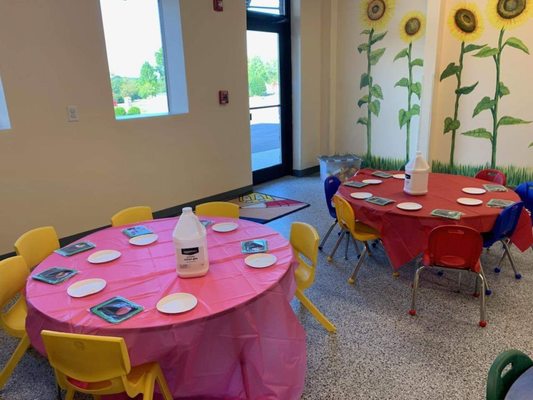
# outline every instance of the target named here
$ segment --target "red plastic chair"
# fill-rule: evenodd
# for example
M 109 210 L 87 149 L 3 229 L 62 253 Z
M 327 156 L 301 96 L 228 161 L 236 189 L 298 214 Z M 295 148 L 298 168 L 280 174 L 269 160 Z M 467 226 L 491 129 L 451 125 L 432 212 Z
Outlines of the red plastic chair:
M 475 174 L 475 178 L 497 183 L 495 184 L 506 185 L 506 175 L 502 172 L 498 170 L 494 169 L 484 169 Z
M 477 278 L 481 281 L 480 312 L 480 319 L 479 324 L 482 328 L 486 326 L 485 300 L 486 279 L 480 261 L 480 256 L 483 246 L 483 240 L 481 234 L 475 230 L 466 226 L 456 225 L 445 225 L 434 228 L 430 233 L 428 240 L 428 247 L 423 254 L 422 266 L 417 269 L 414 280 L 413 287 L 411 308 L 409 312 L 410 315 L 416 315 L 416 295 L 419 282 L 419 275 L 423 269 L 431 267 L 437 267 L 440 269 L 462 271 L 469 271 L 477 275 Z M 478 286 L 476 281 L 476 293 Z

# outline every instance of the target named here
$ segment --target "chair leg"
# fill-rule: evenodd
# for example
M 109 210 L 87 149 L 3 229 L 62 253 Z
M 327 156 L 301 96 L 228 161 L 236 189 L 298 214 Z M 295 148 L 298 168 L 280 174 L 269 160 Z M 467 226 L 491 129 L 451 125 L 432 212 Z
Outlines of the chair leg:
M 319 246 L 319 250 L 322 250 L 323 248 L 323 246 L 334 228 L 337 224 L 337 220 L 335 218 L 335 220 L 328 230 L 326 234 L 322 240 Z
M 521 279 L 522 276 L 515 266 L 514 260 L 512 256 L 509 244 L 509 240 L 505 241 L 502 241 L 505 251 L 504 249 L 504 254 L 506 254 L 511 264 L 511 266 L 514 272 L 516 280 L 517 279 Z
M 413 284 L 412 295 L 411 309 L 409 310 L 409 314 L 413 316 L 417 315 L 416 314 L 416 296 L 419 283 L 419 278 L 421 271 L 425 268 L 422 264 L 416 271 Z
M 364 242 L 364 244 L 368 252 L 368 255 L 371 256 L 372 256 L 372 253 L 369 244 L 368 246 L 368 242 Z
M 331 254 L 327 257 L 327 261 L 330 262 L 333 260 L 333 257 L 337 250 L 345 234 L 347 234 L 347 232 L 343 229 L 333 249 Z
M 101 396 L 99 395 L 93 394 L 93 400 L 101 400 Z
M 68 390 L 67 388 L 67 392 L 65 396 L 65 400 L 74 400 L 75 390 L 71 388 L 69 388 Z
M 489 286 L 488 281 L 485 274 L 482 266 L 480 262 L 480 272 L 483 277 L 485 285 L 485 293 L 488 297 L 489 296 L 492 294 L 492 291 Z
M 350 240 L 350 236 L 352 235 L 348 234 L 347 233 L 346 238 L 345 252 L 344 259 L 347 260 L 348 260 L 348 249 Z
M 356 266 L 352 274 L 348 280 L 348 283 L 353 284 L 355 284 L 356 279 L 358 272 L 362 265 L 366 255 L 368 251 L 366 245 L 356 265 Z
M 336 332 L 336 328 L 334 324 L 331 323 L 305 295 L 304 293 L 297 289 L 295 295 L 298 299 L 309 311 L 316 319 L 327 331 L 332 332 Z
M 164 400 L 173 400 L 173 398 L 172 394 L 171 394 L 166 381 L 164 377 L 163 373 L 160 367 L 158 365 L 158 372 L 156 376 L 156 381 L 163 396 Z
M 486 287 L 486 282 L 484 278 L 483 274 L 479 273 L 477 278 L 481 281 L 481 285 L 482 291 L 481 289 L 480 304 L 480 318 L 479 325 L 480 327 L 484 327 L 487 325 L 486 318 L 485 294 L 485 290 L 482 289 Z
M 22 357 L 30 346 L 30 342 L 26 333 L 21 339 L 17 346 L 15 350 L 0 373 L 0 389 L 2 389 L 7 381 L 11 375 L 14 369 L 20 361 Z
M 354 247 L 356 251 L 357 256 L 359 259 L 361 255 L 359 247 L 357 243 L 357 242 L 354 237 L 350 235 L 352 239 L 354 246 Z

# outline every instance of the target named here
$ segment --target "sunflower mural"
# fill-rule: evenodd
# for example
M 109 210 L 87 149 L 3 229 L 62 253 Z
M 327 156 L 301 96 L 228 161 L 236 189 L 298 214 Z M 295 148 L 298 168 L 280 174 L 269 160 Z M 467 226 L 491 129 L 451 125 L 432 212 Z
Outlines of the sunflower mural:
M 440 82 L 455 75 L 457 82 L 455 93 L 455 107 L 453 117 L 446 117 L 444 121 L 444 134 L 451 132 L 451 145 L 449 162 L 449 166 L 453 168 L 454 164 L 456 133 L 461 125 L 458 119 L 458 114 L 461 96 L 470 94 L 474 91 L 479 82 L 469 85 L 463 86 L 462 78 L 462 74 L 464 67 L 464 58 L 465 54 L 478 50 L 485 47 L 485 45 L 478 45 L 471 43 L 477 40 L 483 32 L 483 20 L 475 3 L 460 3 L 449 13 L 448 24 L 452 35 L 461 42 L 458 65 L 454 61 L 445 68 L 440 77 Z
M 367 41 L 357 47 L 359 54 L 366 53 L 367 71 L 361 75 L 360 86 L 361 91 L 367 87 L 367 92 L 358 102 L 359 109 L 366 104 L 367 106 L 367 116 L 358 119 L 357 123 L 366 127 L 367 145 L 367 150 L 366 157 L 370 160 L 372 153 L 372 114 L 378 117 L 380 112 L 383 95 L 382 88 L 374 82 L 372 75 L 372 66 L 376 65 L 385 53 L 385 48 L 374 49 L 373 46 L 385 38 L 387 31 L 382 32 L 388 24 L 394 12 L 395 3 L 394 0 L 363 0 L 360 2 L 361 8 L 361 18 L 363 25 L 367 28 L 361 34 L 367 36 Z
M 500 31 L 497 47 L 483 46 L 474 56 L 482 58 L 492 58 L 495 64 L 496 73 L 494 97 L 485 96 L 476 106 L 473 115 L 474 117 L 484 111 L 490 111 L 492 116 L 492 132 L 484 128 L 479 128 L 463 133 L 463 135 L 490 140 L 491 144 L 491 168 L 495 168 L 497 160 L 497 148 L 499 129 L 504 126 L 523 124 L 528 124 L 533 122 L 510 116 L 499 116 L 499 103 L 504 96 L 510 95 L 510 90 L 501 79 L 502 75 L 501 66 L 504 48 L 508 47 L 519 50 L 528 55 L 529 55 L 529 50 L 522 40 L 516 37 L 509 37 L 504 41 L 506 30 L 512 29 L 521 25 L 529 19 L 532 14 L 533 2 L 525 0 L 489 0 L 487 11 L 491 24 Z
M 413 55 L 412 48 L 413 42 L 419 39 L 424 35 L 426 22 L 425 17 L 421 12 L 410 12 L 405 15 L 400 24 L 400 35 L 403 41 L 408 43 L 408 47 L 401 50 L 394 58 L 394 62 L 403 58 L 407 58 L 408 77 L 400 79 L 395 85 L 395 87 L 403 87 L 407 89 L 407 110 L 403 109 L 399 109 L 399 120 L 400 130 L 406 125 L 406 163 L 409 159 L 410 139 L 410 133 L 411 121 L 414 116 L 420 115 L 420 105 L 413 102 L 413 95 L 417 96 L 419 102 L 421 97 L 422 85 L 420 82 L 415 82 L 413 78 L 413 69 L 416 67 L 423 67 L 423 60 L 420 58 L 413 59 Z

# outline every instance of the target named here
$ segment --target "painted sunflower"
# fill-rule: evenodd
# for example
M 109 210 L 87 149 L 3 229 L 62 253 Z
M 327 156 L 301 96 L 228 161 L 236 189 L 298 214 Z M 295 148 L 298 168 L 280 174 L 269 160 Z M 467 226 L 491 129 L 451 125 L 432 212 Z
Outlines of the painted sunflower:
M 489 0 L 487 8 L 487 12 L 489 16 L 489 19 L 493 26 L 499 29 L 511 29 L 522 25 L 531 16 L 533 5 L 532 1 L 524 0 Z
M 474 42 L 480 37 L 484 30 L 483 19 L 477 5 L 473 3 L 465 3 L 461 4 L 458 4 L 451 12 L 449 16 L 448 23 L 451 32 L 456 38 L 462 42 Z
M 426 26 L 426 20 L 424 14 L 414 11 L 406 14 L 403 18 L 400 24 L 400 35 L 403 40 L 408 43 L 414 42 L 424 35 L 425 30 Z
M 377 31 L 386 27 L 394 12 L 395 4 L 395 0 L 360 0 L 361 14 L 361 20 L 366 28 L 372 28 Z

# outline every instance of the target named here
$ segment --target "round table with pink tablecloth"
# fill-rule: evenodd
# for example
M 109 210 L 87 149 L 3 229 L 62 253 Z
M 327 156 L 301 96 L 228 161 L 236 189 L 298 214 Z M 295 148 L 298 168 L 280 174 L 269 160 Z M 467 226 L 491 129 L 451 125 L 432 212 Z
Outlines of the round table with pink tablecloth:
M 158 235 L 157 242 L 146 246 L 133 246 L 122 232 L 125 227 L 108 228 L 89 235 L 82 240 L 95 243 L 97 248 L 68 257 L 53 253 L 33 271 L 32 276 L 54 266 L 76 269 L 79 273 L 63 283 L 52 285 L 29 278 L 26 287 L 28 314 L 26 325 L 32 345 L 40 352 L 45 354 L 40 332 L 45 329 L 67 332 L 124 337 L 133 366 L 154 361 L 159 362 L 175 398 L 286 399 L 299 399 L 302 393 L 306 368 L 305 333 L 289 304 L 295 292 L 294 270 L 296 266 L 290 243 L 271 228 L 248 221 L 223 218 L 208 218 L 214 222 L 233 221 L 239 225 L 233 232 L 215 233 L 210 225 L 207 229 L 210 269 L 207 275 L 199 278 L 184 279 L 177 277 L 175 249 L 171 238 L 177 218 L 144 221 L 144 226 Z M 142 306 L 145 310 L 120 324 L 111 324 L 90 312 L 89 308 L 115 296 L 122 296 Z M 266 239 L 269 252 L 277 257 L 277 262 L 268 268 L 258 269 L 245 266 L 240 242 L 251 239 Z M 180 314 L 163 314 L 156 309 L 157 302 L 163 297 L 176 292 L 192 293 L 198 300 L 198 305 L 190 311 Z M 102 291 L 82 298 L 73 298 L 66 293 L 70 284 L 89 278 L 103 278 L 108 283 Z M 103 249 L 119 250 L 122 255 L 116 260 L 101 264 L 92 264 L 87 261 L 88 255 Z

